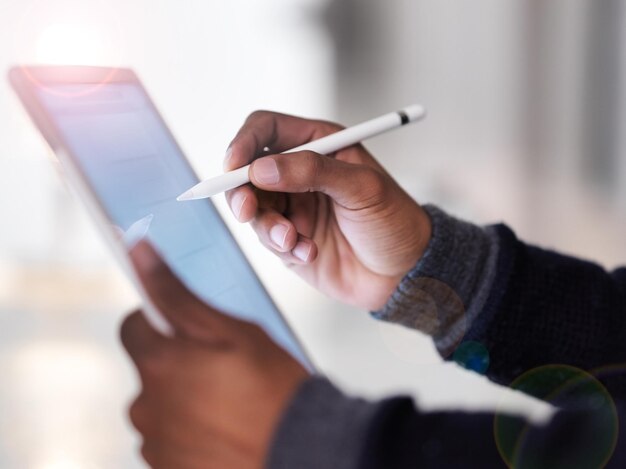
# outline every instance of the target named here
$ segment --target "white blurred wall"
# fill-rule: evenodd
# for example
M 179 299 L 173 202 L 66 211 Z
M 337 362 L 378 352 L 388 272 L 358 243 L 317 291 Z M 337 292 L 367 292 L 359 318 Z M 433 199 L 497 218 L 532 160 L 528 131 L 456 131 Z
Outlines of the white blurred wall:
M 622 0 L 559 0 L 555 1 L 489 0 L 462 2 L 451 0 L 345 0 L 333 2 L 328 15 L 337 49 L 337 110 L 342 119 L 352 121 L 388 106 L 400 106 L 411 101 L 423 101 L 431 112 L 420 128 L 381 137 L 367 145 L 419 200 L 433 201 L 460 215 L 486 222 L 505 220 L 525 239 L 593 259 L 612 267 L 626 258 L 625 225 L 626 149 L 623 138 L 626 128 L 626 85 L 624 69 L 626 61 L 626 3 Z
M 317 7 L 311 0 L 254 2 L 247 0 L 231 0 L 227 2 L 185 2 L 184 7 L 173 1 L 150 2 L 143 0 L 131 2 L 95 0 L 25 1 L 0 0 L 0 68 L 4 77 L 8 66 L 35 63 L 79 63 L 129 66 L 137 71 L 193 162 L 203 176 L 221 170 L 221 162 L 226 146 L 247 114 L 257 108 L 268 108 L 314 116 L 332 114 L 332 53 L 327 40 L 307 13 Z M 9 221 L 0 232 L 0 258 L 43 258 L 53 254 L 52 245 L 63 241 L 54 235 L 64 224 L 58 217 L 73 218 L 67 211 L 66 195 L 50 168 L 46 149 L 3 78 L 0 89 L 0 181 L 2 218 Z M 89 256 L 90 246 L 80 254 Z M 87 47 L 81 44 L 85 37 Z

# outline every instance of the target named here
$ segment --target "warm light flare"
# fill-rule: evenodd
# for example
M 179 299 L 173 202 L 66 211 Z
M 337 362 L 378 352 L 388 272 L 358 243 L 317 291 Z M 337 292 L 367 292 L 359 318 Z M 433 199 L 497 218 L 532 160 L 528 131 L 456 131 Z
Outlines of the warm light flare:
M 57 64 L 95 65 L 101 63 L 107 55 L 107 44 L 102 35 L 97 30 L 76 24 L 68 23 L 57 23 L 47 27 L 40 33 L 36 48 L 36 59 L 38 63 Z

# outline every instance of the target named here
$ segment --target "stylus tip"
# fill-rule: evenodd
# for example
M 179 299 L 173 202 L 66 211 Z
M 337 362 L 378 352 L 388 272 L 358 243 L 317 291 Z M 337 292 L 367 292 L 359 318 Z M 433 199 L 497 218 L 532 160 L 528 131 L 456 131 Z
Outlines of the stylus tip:
M 189 190 L 180 195 L 175 199 L 178 201 L 183 201 L 190 200 L 194 199 L 194 194 L 193 190 Z

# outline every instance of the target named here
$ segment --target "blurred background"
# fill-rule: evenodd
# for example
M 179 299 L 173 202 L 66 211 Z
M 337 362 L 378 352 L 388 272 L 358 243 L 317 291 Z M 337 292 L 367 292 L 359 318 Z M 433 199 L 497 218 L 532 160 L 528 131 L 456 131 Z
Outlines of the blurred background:
M 0 71 L 17 64 L 47 63 L 129 66 L 136 70 L 201 177 L 218 173 L 227 144 L 250 111 L 263 108 L 352 124 L 414 102 L 424 103 L 430 111 L 427 121 L 374 139 L 366 144 L 405 188 L 421 202 L 432 202 L 477 223 L 506 222 L 525 240 L 597 261 L 610 269 L 626 259 L 626 0 L 475 0 L 471 2 L 444 0 L 231 0 L 227 2 L 144 0 L 0 0 Z M 137 380 L 116 336 L 123 315 L 137 305 L 137 298 L 107 251 L 85 210 L 60 176 L 54 159 L 4 79 L 0 86 L 0 468 L 72 469 L 143 468 L 125 410 L 137 390 Z M 347 391 L 374 398 L 397 392 L 413 394 L 424 408 L 494 409 L 506 393 L 479 376 L 441 362 L 428 337 L 370 319 L 368 313 L 342 306 L 311 290 L 262 249 L 248 227 L 235 224 L 226 209 L 224 215 L 272 293 L 320 367 Z M 518 395 L 506 405 L 522 412 L 540 415 L 546 407 Z

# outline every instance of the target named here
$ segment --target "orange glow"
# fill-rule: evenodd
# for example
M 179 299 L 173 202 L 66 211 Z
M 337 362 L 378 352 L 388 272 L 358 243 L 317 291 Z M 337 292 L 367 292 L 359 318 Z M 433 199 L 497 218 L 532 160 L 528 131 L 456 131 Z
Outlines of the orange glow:
M 38 63 L 55 64 L 66 64 L 89 65 L 100 64 L 107 55 L 107 47 L 106 40 L 97 30 L 76 24 L 66 23 L 57 23 L 46 27 L 41 33 L 37 42 L 36 51 L 36 59 Z

